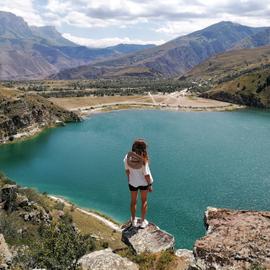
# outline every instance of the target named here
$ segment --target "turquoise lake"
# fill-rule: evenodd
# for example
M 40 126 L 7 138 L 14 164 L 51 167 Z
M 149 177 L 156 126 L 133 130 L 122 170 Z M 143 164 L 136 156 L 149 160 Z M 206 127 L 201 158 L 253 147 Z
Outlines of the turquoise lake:
M 270 210 L 270 112 L 249 110 L 230 112 L 175 112 L 148 110 L 131 110 L 129 111 L 118 111 L 95 115 L 80 123 L 73 123 L 66 126 L 47 130 L 31 140 L 0 147 L 0 169 L 20 184 L 53 194 L 63 196 L 82 207 L 96 209 L 123 223 L 129 218 L 129 193 L 123 165 L 124 154 L 129 150 L 134 139 L 141 137 L 146 139 L 149 145 L 150 165 L 154 179 L 154 192 L 149 195 L 149 210 L 147 218 L 175 236 L 178 248 L 191 248 L 195 240 L 204 235 L 203 214 L 208 206 L 242 209 Z

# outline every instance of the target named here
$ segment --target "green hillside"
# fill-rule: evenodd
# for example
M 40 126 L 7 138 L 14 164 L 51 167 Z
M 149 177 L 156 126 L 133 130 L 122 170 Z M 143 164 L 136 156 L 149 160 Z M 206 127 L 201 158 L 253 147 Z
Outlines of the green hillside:
M 185 77 L 179 79 L 186 79 L 195 83 L 201 87 L 196 88 L 202 92 L 201 96 L 225 101 L 257 107 L 268 108 L 270 107 L 270 46 L 251 49 L 245 49 L 228 52 L 209 59 L 189 72 Z

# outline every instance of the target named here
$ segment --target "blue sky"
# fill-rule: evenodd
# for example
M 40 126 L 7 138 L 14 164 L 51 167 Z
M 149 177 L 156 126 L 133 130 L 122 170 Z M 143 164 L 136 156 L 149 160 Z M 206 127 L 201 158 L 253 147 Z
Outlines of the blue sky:
M 113 45 L 120 43 L 138 43 L 142 44 L 151 43 L 160 44 L 182 35 L 195 31 L 222 20 L 228 20 L 251 26 L 270 26 L 270 0 L 168 0 L 68 0 L 0 0 L 0 10 L 9 11 L 17 15 L 22 17 L 31 25 L 43 26 L 44 25 L 52 25 L 67 38 L 77 43 L 93 47 L 103 47 Z

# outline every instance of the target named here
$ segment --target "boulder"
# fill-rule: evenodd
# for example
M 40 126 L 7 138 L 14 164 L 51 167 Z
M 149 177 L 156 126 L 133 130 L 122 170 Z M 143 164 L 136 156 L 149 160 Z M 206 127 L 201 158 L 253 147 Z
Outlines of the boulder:
M 19 207 L 24 208 L 28 207 L 30 204 L 30 203 L 27 197 L 23 195 L 19 194 L 17 194 L 16 203 Z
M 241 211 L 225 209 L 208 208 L 205 214 L 205 222 L 207 230 L 207 235 L 204 237 L 196 241 L 194 247 L 194 252 L 196 263 L 199 269 L 227 270 L 228 269 L 253 269 L 255 266 L 264 269 L 270 269 L 270 212 L 262 211 Z
M 46 224 L 48 224 L 50 223 L 52 218 L 49 213 L 47 213 L 44 209 L 40 207 L 40 209 L 36 209 L 29 212 L 24 212 L 20 213 L 20 216 L 22 216 L 24 220 L 24 221 L 33 223 L 34 224 L 39 224 L 43 222 Z
M 12 211 L 16 210 L 17 206 L 17 205 L 16 201 L 18 188 L 17 185 L 12 185 L 6 184 L 1 188 L 0 197 L 0 202 L 4 203 L 3 204 L 3 208 L 8 211 Z
M 187 269 L 191 270 L 192 269 L 196 269 L 195 263 L 195 259 L 194 256 L 193 251 L 185 249 L 178 249 L 175 251 L 175 255 L 179 258 L 180 258 L 183 263 L 183 269 Z
M 12 255 L 10 251 L 3 235 L 1 233 L 0 235 L 0 269 L 7 269 L 9 264 L 11 263 L 12 259 Z
M 104 250 L 96 251 L 83 256 L 79 261 L 78 263 L 80 266 L 82 270 L 135 270 L 139 270 L 139 268 L 137 265 L 126 258 L 121 257 L 121 256 L 114 253 L 113 253 L 111 249 L 106 249 Z
M 154 253 L 164 251 L 170 249 L 174 249 L 175 240 L 172 235 L 162 230 L 153 223 L 149 223 L 147 227 L 143 229 L 142 228 L 130 226 L 125 228 L 122 232 L 122 241 L 133 249 L 137 253 L 135 254 L 140 254 L 144 252 L 149 252 Z

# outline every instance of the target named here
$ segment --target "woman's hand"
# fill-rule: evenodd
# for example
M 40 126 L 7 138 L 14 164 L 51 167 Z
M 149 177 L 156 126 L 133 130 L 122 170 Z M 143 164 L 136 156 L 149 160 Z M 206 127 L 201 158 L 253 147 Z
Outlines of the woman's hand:
M 152 185 L 149 185 L 148 187 L 148 191 L 151 192 L 153 191 L 153 189 Z

